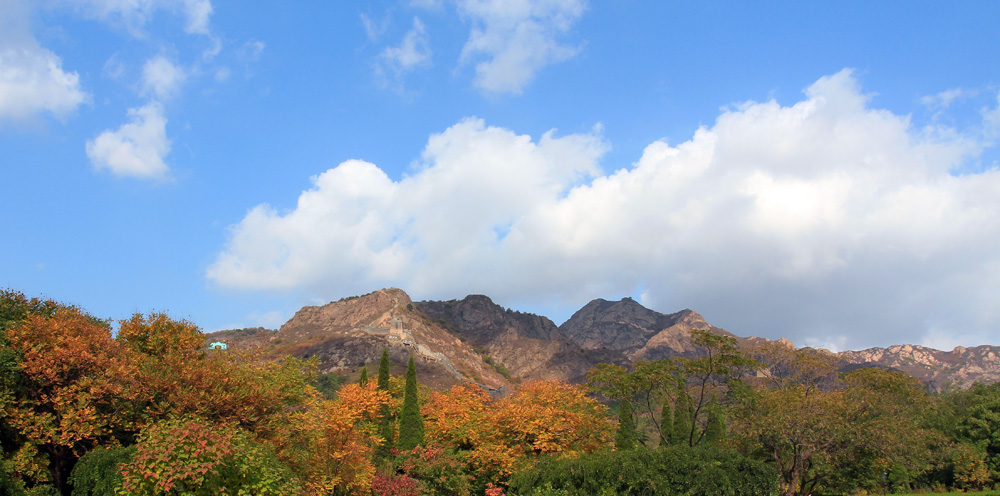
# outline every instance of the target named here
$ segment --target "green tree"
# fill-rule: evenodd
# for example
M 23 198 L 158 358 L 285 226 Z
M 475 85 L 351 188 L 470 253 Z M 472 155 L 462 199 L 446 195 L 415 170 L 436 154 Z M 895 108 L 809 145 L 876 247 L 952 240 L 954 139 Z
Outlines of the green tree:
M 367 384 L 368 383 L 367 368 L 368 367 L 363 367 L 359 378 L 359 385 L 363 386 Z
M 994 480 L 1000 480 L 1000 382 L 989 385 L 976 383 L 969 389 L 964 398 L 966 405 L 957 423 L 957 437 L 966 443 L 972 445 L 985 454 L 985 462 Z
M 392 412 L 387 402 L 380 407 L 378 425 L 378 432 L 383 442 L 377 447 L 375 453 L 377 458 L 388 458 L 395 445 L 395 432 Z M 390 360 L 388 350 L 384 349 L 380 360 L 377 379 L 377 389 L 387 392 L 390 390 Z
M 69 480 L 73 488 L 72 496 L 115 496 L 123 483 L 121 471 L 123 465 L 131 462 L 136 450 L 135 446 L 104 449 L 106 448 L 98 448 L 89 452 L 78 460 L 72 471 Z
M 670 444 L 670 437 L 669 433 L 673 431 L 674 415 L 669 401 L 664 401 L 661 409 L 660 422 L 660 429 L 664 432 L 669 434 L 661 438 L 660 443 L 661 446 L 666 446 Z
M 669 444 L 675 445 L 692 446 L 692 425 L 690 400 L 687 394 L 680 394 L 677 398 L 674 410 L 673 424 L 669 437 Z
M 714 397 L 711 401 L 707 410 L 707 423 L 703 440 L 705 444 L 712 445 L 718 444 L 725 440 L 726 436 L 726 422 L 721 408 L 717 400 Z
M 616 433 L 615 446 L 617 450 L 630 450 L 635 448 L 637 436 L 636 429 L 636 425 L 631 401 L 625 401 L 619 403 L 618 416 L 619 421 Z
M 742 407 L 736 410 L 735 439 L 743 453 L 774 463 L 780 474 L 781 494 L 788 496 L 824 492 L 848 493 L 860 490 L 877 491 L 883 471 L 892 468 L 893 472 L 926 464 L 928 432 L 919 426 L 928 397 L 914 379 L 899 373 L 869 368 L 847 373 L 833 389 L 818 388 L 814 381 L 784 381 L 778 386 L 760 385 L 754 393 L 746 396 Z
M 377 383 L 378 390 L 388 391 L 390 386 L 389 384 L 391 376 L 390 375 L 390 358 L 387 349 L 384 349 L 380 360 L 378 372 Z
M 400 415 L 400 429 L 398 446 L 400 450 L 410 450 L 419 445 L 423 444 L 424 436 L 424 427 L 419 405 L 415 364 L 411 354 L 407 367 L 405 389 L 402 409 Z

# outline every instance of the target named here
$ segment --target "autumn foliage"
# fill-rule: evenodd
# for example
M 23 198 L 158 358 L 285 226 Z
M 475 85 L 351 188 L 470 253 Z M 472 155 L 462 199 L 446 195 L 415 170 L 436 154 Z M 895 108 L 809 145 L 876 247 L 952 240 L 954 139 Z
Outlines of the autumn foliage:
M 159 313 L 135 315 L 113 326 L 71 306 L 0 290 L 0 493 L 18 496 L 30 494 L 145 495 L 376 495 L 380 496 L 597 494 L 581 488 L 596 481 L 632 494 L 640 487 L 673 487 L 670 492 L 694 491 L 692 484 L 730 488 L 705 494 L 767 494 L 775 487 L 788 496 L 820 492 L 873 492 L 890 484 L 899 489 L 980 489 L 1000 482 L 1000 385 L 983 385 L 934 397 L 912 379 L 895 372 L 868 368 L 840 374 L 829 355 L 780 347 L 741 348 L 735 339 L 698 330 L 693 334 L 702 354 L 685 358 L 636 362 L 633 366 L 601 365 L 590 372 L 588 387 L 549 381 L 525 381 L 503 395 L 493 395 L 470 381 L 436 393 L 418 385 L 419 366 L 411 360 L 407 379 L 391 376 L 386 352 L 376 381 L 317 389 L 318 361 L 289 358 L 279 361 L 252 352 L 207 350 L 205 337 L 195 324 Z M 614 415 L 594 395 L 624 406 Z M 723 477 L 721 466 L 737 467 L 732 478 Z
M 523 384 L 508 397 L 495 400 L 479 387 L 465 384 L 455 386 L 448 391 L 433 393 L 423 409 L 428 438 L 456 450 L 474 472 L 503 479 L 515 471 L 528 465 L 539 456 L 552 454 L 569 456 L 606 447 L 612 437 L 614 426 L 610 421 L 606 407 L 586 395 L 584 388 L 557 382 L 534 381 Z

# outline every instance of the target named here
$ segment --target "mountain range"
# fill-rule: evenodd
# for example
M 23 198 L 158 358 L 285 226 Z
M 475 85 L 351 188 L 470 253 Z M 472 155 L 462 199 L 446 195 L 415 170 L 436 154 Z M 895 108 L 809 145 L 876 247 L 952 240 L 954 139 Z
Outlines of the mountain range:
M 587 371 L 600 362 L 627 365 L 635 361 L 691 356 L 696 352 L 690 333 L 694 328 L 737 338 L 739 343 L 750 345 L 771 340 L 752 336 L 742 337 L 708 323 L 700 314 L 688 309 L 666 314 L 649 309 L 630 298 L 613 301 L 595 298 L 558 327 L 547 317 L 505 309 L 484 295 L 471 295 L 459 300 L 414 302 L 403 290 L 390 288 L 317 306 L 305 306 L 277 330 L 258 328 L 226 330 L 208 334 L 207 341 L 223 341 L 233 348 L 258 348 L 268 357 L 317 357 L 321 372 L 356 377 L 364 366 L 374 373 L 383 350 L 388 350 L 395 374 L 401 374 L 411 353 L 418 362 L 422 382 L 436 389 L 471 380 L 500 393 L 515 382 L 537 379 L 561 380 L 573 383 L 584 382 Z M 918 378 L 931 390 L 968 386 L 977 381 L 1000 382 L 1000 346 L 987 345 L 943 351 L 909 344 L 834 353 L 843 369 L 872 366 L 898 370 Z M 793 348 L 792 342 L 782 338 L 776 342 Z

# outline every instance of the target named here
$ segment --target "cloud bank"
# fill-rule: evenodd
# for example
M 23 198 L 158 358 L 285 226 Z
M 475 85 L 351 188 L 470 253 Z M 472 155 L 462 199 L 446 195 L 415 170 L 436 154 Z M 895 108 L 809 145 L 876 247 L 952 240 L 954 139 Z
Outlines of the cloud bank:
M 302 291 L 325 299 L 392 285 L 404 288 L 417 298 L 450 298 L 483 292 L 508 305 L 556 302 L 574 308 L 593 298 L 640 294 L 644 304 L 663 312 L 692 307 L 713 323 L 743 335 L 786 336 L 799 343 L 848 349 L 912 341 L 941 347 L 978 344 L 994 337 L 1000 318 L 995 303 L 1000 300 L 1000 172 L 994 168 L 972 173 L 954 173 L 985 146 L 985 138 L 946 130 L 914 129 L 907 117 L 872 107 L 849 69 L 814 82 L 799 103 L 748 102 L 722 112 L 712 126 L 698 129 L 690 140 L 673 146 L 660 140 L 649 145 L 633 165 L 605 175 L 598 166 L 609 145 L 599 132 L 559 136 L 550 131 L 537 140 L 469 118 L 430 138 L 419 166 L 409 175 L 394 181 L 372 163 L 352 159 L 315 177 L 290 211 L 259 204 L 231 229 L 229 241 L 207 271 L 207 277 L 223 287 Z

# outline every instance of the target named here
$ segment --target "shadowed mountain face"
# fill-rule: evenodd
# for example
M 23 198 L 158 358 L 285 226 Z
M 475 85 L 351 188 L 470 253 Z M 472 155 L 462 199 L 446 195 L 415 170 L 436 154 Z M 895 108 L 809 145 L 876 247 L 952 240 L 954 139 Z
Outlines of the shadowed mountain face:
M 475 349 L 481 350 L 494 361 L 507 369 L 514 379 L 555 379 L 582 383 L 587 372 L 596 362 L 579 347 L 567 339 L 549 318 L 504 309 L 485 296 L 472 295 L 460 300 L 418 302 L 415 307 L 432 321 L 441 325 L 459 336 Z
M 593 300 L 578 311 L 559 328 L 569 339 L 585 350 L 605 350 L 620 353 L 627 361 L 664 359 L 682 356 L 691 356 L 695 350 L 690 334 L 692 330 L 708 330 L 714 333 L 731 336 L 728 332 L 710 325 L 697 313 L 687 309 L 669 314 L 660 313 L 646 308 L 629 297 L 619 301 Z
M 628 297 L 618 301 L 592 300 L 559 327 L 546 317 L 504 309 L 485 296 L 475 294 L 460 300 L 412 302 L 406 293 L 398 289 L 386 289 L 320 306 L 305 306 L 277 331 L 262 329 L 220 331 L 207 336 L 207 342 L 224 341 L 234 348 L 256 347 L 275 359 L 285 356 L 317 357 L 321 371 L 357 376 L 361 367 L 377 363 L 383 349 L 388 349 L 394 365 L 392 373 L 401 374 L 411 353 L 417 360 L 422 382 L 439 389 L 464 381 L 474 381 L 492 389 L 503 389 L 512 382 L 536 379 L 561 380 L 575 383 L 584 382 L 588 370 L 598 363 L 628 364 L 638 360 L 653 360 L 696 355 L 690 332 L 695 329 L 736 337 L 729 332 L 711 325 L 699 314 L 688 309 L 666 315 L 649 309 Z M 949 385 L 966 387 L 976 381 L 994 382 L 1000 380 L 1000 346 L 983 346 L 943 351 L 909 345 L 837 353 L 844 367 L 876 366 L 904 371 L 936 390 Z M 767 342 L 766 338 L 737 337 L 744 344 Z M 783 346 L 792 347 L 792 343 L 782 339 Z

